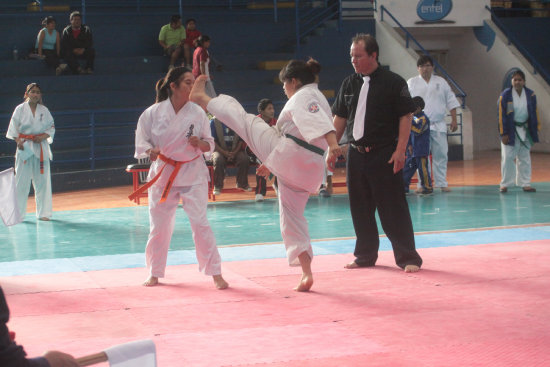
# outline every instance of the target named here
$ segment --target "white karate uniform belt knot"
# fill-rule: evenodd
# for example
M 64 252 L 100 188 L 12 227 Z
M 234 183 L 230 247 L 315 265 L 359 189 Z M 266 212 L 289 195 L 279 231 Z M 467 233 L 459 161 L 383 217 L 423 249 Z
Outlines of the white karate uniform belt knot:
M 363 78 L 364 82 L 361 88 L 360 93 L 358 99 L 354 121 L 353 134 L 353 138 L 357 141 L 363 137 L 364 133 L 365 117 L 366 113 L 367 95 L 368 95 L 370 76 L 364 76 Z

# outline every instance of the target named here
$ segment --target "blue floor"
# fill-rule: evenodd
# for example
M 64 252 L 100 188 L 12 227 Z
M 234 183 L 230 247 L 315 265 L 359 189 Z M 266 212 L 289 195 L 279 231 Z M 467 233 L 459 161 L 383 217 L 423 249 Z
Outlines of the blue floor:
M 149 230 L 147 206 L 55 212 L 52 222 L 40 222 L 29 214 L 24 222 L 16 226 L 0 228 L 0 276 L 43 273 L 81 271 L 144 266 L 144 250 Z M 407 195 L 418 248 L 437 247 L 543 239 L 550 239 L 550 183 L 537 183 L 537 193 L 525 193 L 518 189 L 501 195 L 496 186 L 465 187 L 453 188 L 453 192 L 423 197 Z M 281 257 L 286 257 L 280 234 L 277 200 L 267 200 L 260 203 L 246 201 L 209 203 L 208 216 L 224 261 Z M 347 195 L 337 195 L 330 198 L 311 197 L 305 213 L 308 223 L 316 255 L 354 252 L 354 232 L 351 220 Z M 184 211 L 180 209 L 177 213 L 176 226 L 171 245 L 169 264 L 187 264 L 196 262 L 189 224 Z M 381 237 L 381 250 L 391 249 L 388 239 Z

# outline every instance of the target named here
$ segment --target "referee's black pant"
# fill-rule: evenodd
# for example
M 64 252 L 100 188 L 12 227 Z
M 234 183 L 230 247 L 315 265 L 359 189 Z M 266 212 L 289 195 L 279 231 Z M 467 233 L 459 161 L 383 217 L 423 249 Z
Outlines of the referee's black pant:
M 356 258 L 355 263 L 360 266 L 374 266 L 378 258 L 379 242 L 379 236 L 375 214 L 377 209 L 383 230 L 392 244 L 396 264 L 403 269 L 407 265 L 414 265 L 421 266 L 422 260 L 415 248 L 414 234 L 408 204 L 406 200 L 402 175 L 402 170 L 395 174 L 393 172 L 393 164 L 388 163 L 395 149 L 395 145 L 388 145 L 363 153 L 350 146 L 347 159 L 347 181 L 352 219 L 357 238 L 354 254 Z

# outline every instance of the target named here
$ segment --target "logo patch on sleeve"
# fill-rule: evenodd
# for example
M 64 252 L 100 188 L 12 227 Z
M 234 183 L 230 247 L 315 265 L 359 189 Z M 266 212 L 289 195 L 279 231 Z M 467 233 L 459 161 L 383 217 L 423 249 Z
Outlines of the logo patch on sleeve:
M 319 111 L 320 109 L 319 104 L 316 102 L 311 102 L 308 106 L 308 111 L 312 113 L 315 113 Z

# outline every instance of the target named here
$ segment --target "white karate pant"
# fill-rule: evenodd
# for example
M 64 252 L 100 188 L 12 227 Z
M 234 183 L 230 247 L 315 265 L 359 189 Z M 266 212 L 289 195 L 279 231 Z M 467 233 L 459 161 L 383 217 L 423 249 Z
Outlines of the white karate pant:
M 181 187 L 172 187 L 165 202 L 159 203 L 164 187 L 155 184 L 148 190 L 150 231 L 146 249 L 146 264 L 151 276 L 160 278 L 164 277 L 170 243 L 174 229 L 176 210 L 180 200 L 189 219 L 195 245 L 199 269 L 207 275 L 221 275 L 221 258 L 217 249 L 214 235 L 206 216 L 208 196 L 208 186 L 203 184 Z
M 268 125 L 261 118 L 246 112 L 237 100 L 229 96 L 223 95 L 211 100 L 207 107 L 208 111 L 233 130 L 242 138 L 261 161 L 265 162 L 280 140 L 285 138 L 279 135 L 277 129 Z M 306 251 L 312 259 L 313 255 L 308 229 L 308 224 L 304 212 L 309 195 L 307 191 L 288 185 L 281 177 L 277 177 L 281 235 L 286 249 L 289 266 L 299 266 L 298 255 Z M 294 162 L 287 162 L 288 169 L 300 169 L 292 163 L 300 163 L 300 157 L 297 156 Z
M 432 156 L 432 178 L 434 182 L 434 188 L 440 188 L 447 187 L 448 185 L 446 178 L 448 158 L 448 148 L 447 133 L 430 130 L 430 148 Z
M 44 159 L 44 173 L 40 174 L 40 159 L 33 155 L 25 160 L 17 158 L 15 166 L 16 173 L 15 177 L 16 181 L 18 209 L 21 216 L 21 221 L 25 217 L 27 209 L 27 202 L 30 190 L 31 180 L 35 191 L 36 211 L 37 218 L 52 218 L 52 194 L 50 170 L 50 163 L 49 159 Z
M 531 169 L 530 144 L 526 142 L 528 146 L 527 148 L 516 139 L 514 146 L 501 144 L 501 173 L 502 179 L 499 187 L 510 187 L 515 184 L 519 187 L 525 187 L 530 186 L 531 180 Z

